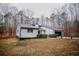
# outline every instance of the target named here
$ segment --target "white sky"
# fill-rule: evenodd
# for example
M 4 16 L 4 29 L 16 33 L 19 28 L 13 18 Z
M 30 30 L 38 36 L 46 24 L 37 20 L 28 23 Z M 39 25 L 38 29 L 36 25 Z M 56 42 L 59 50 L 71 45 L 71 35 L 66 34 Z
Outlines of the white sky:
M 27 8 L 33 11 L 34 11 L 34 16 L 36 17 L 40 17 L 42 15 L 49 17 L 49 16 L 52 12 L 56 12 L 52 10 L 57 9 L 58 9 L 62 7 L 62 5 L 64 5 L 64 3 L 62 4 L 63 3 L 15 3 L 11 5 L 17 6 L 19 9 L 27 9 Z

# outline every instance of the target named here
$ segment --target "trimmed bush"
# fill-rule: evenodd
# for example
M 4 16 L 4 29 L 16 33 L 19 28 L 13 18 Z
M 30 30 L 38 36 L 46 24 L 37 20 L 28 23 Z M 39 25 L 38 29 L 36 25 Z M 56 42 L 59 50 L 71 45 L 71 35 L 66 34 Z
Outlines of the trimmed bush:
M 47 38 L 47 35 L 45 34 L 41 34 L 36 36 L 38 37 L 36 38 Z
M 58 34 L 50 34 L 49 37 L 54 38 L 58 36 Z

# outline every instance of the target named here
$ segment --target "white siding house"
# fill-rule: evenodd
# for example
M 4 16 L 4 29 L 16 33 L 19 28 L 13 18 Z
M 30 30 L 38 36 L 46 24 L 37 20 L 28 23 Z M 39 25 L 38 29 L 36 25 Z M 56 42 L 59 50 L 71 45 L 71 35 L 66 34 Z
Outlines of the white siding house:
M 42 35 L 46 34 L 47 35 L 54 34 L 55 33 L 53 29 L 48 28 L 41 26 L 41 27 L 34 25 L 36 26 L 29 24 L 21 24 L 17 26 L 16 35 L 18 38 L 31 38 L 38 37 L 36 36 L 42 34 Z
M 34 26 L 29 24 L 20 24 L 17 28 L 16 32 L 16 36 L 19 38 L 30 38 L 37 37 L 38 33 L 38 26 Z

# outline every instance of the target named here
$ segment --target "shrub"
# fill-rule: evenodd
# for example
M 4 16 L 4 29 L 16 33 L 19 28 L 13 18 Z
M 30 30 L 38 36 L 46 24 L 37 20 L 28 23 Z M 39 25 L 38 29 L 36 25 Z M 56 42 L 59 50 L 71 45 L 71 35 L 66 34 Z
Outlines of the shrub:
M 53 38 L 54 36 L 54 38 L 58 36 L 58 34 L 51 34 L 48 36 Z
M 38 37 L 36 38 L 47 38 L 47 35 L 45 34 L 41 34 L 36 36 Z

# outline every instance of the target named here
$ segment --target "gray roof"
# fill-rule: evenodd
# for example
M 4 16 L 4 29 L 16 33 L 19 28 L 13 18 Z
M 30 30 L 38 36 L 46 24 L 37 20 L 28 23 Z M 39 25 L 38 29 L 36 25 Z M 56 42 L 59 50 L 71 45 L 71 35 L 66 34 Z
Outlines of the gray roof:
M 45 25 L 41 26 L 52 30 L 53 30 L 53 28 L 48 26 L 43 26 Z
M 41 28 L 38 29 L 41 31 L 45 31 L 45 29 Z
M 23 28 L 33 28 L 38 29 L 40 27 L 29 24 L 20 24 L 20 27 Z

